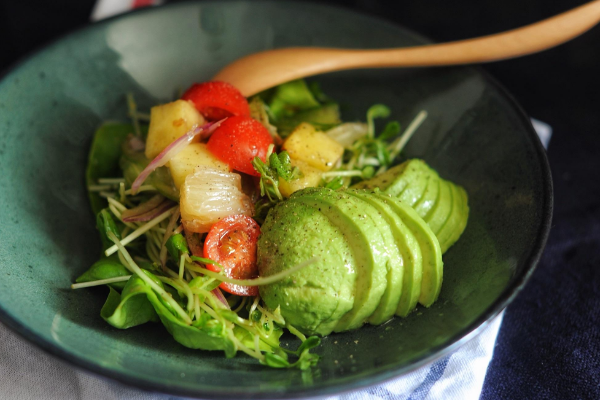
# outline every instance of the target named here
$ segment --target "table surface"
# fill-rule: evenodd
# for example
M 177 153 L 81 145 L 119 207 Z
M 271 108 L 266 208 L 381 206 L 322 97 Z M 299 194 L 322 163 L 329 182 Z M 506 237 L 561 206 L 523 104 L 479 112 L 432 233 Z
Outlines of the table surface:
M 548 152 L 554 182 L 555 208 L 551 234 L 543 257 L 531 280 L 507 310 L 483 390 L 482 399 L 549 398 L 555 399 L 600 398 L 600 244 L 600 181 L 595 174 L 600 171 L 600 56 L 600 26 L 561 47 L 534 56 L 483 66 L 512 92 L 530 116 L 548 122 L 555 130 Z M 438 41 L 448 41 L 494 33 L 524 25 L 554 15 L 585 2 L 570 0 L 513 0 L 445 1 L 328 0 L 323 1 L 381 17 L 406 26 Z M 95 0 L 26 1 L 0 0 L 0 71 L 8 67 L 19 58 L 62 34 L 87 23 Z

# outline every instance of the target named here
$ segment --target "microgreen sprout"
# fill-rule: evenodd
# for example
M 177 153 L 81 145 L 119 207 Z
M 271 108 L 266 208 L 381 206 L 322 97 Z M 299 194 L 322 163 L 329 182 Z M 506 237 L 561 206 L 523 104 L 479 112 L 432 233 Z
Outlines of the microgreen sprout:
M 342 187 L 347 187 L 354 183 L 371 178 L 387 170 L 399 155 L 408 141 L 428 115 L 424 110 L 420 112 L 399 137 L 401 126 L 397 121 L 388 122 L 380 134 L 376 135 L 375 118 L 387 118 L 391 113 L 387 106 L 380 104 L 374 104 L 367 112 L 367 124 L 368 128 L 366 134 L 358 138 L 345 152 L 343 161 L 337 169 L 323 173 L 323 186 L 334 189 L 338 189 Z M 394 138 L 398 138 L 390 143 L 388 141 Z
M 279 202 L 285 199 L 279 190 L 280 178 L 288 182 L 297 179 L 300 174 L 299 168 L 291 166 L 291 160 L 289 155 L 285 150 L 278 154 L 274 152 L 274 145 L 270 144 L 265 163 L 259 157 L 255 157 L 252 162 L 255 169 L 260 175 L 260 179 L 259 183 L 261 199 L 255 205 L 255 219 L 260 222 L 263 222 L 269 209 Z

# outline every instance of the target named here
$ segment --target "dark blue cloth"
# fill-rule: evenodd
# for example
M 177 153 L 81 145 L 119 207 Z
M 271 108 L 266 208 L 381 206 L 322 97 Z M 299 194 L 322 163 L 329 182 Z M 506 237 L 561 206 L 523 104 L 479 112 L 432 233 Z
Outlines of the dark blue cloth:
M 489 367 L 481 399 L 600 399 L 600 178 L 600 77 L 586 82 L 573 79 L 573 91 L 582 94 L 576 105 L 561 100 L 554 107 L 557 115 L 547 119 L 555 128 L 549 149 L 549 157 L 554 179 L 555 209 L 551 234 L 543 257 L 531 280 L 517 298 L 508 308 L 499 334 L 494 357 Z M 594 96 L 583 95 L 592 85 L 597 92 Z M 600 71 L 600 59 L 595 65 Z

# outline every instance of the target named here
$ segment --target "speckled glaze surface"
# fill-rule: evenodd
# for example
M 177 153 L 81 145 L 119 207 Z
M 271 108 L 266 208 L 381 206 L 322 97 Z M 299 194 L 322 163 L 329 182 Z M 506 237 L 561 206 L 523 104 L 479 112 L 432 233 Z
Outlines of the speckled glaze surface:
M 420 44 L 424 40 L 390 23 L 347 11 L 314 4 L 279 2 L 236 2 L 181 3 L 157 9 L 145 10 L 96 24 L 66 37 L 25 60 L 0 80 L 0 320 L 41 347 L 81 367 L 147 389 L 199 397 L 260 397 L 283 398 L 329 394 L 374 384 L 408 371 L 458 347 L 507 304 L 522 286 L 537 262 L 549 230 L 552 207 L 551 179 L 544 152 L 526 117 L 503 90 L 474 68 L 456 68 L 351 71 L 318 77 L 325 92 L 342 103 L 344 120 L 362 119 L 367 107 L 376 102 L 387 104 L 404 127 L 423 108 L 430 116 L 408 146 L 407 155 L 426 159 L 442 176 L 466 187 L 470 197 L 471 217 L 462 239 L 445 254 L 445 277 L 440 299 L 429 309 L 420 309 L 407 318 L 326 338 L 317 352 L 323 355 L 321 363 L 310 372 L 269 369 L 244 356 L 226 360 L 220 352 L 191 351 L 177 344 L 160 324 L 146 325 L 123 331 L 112 328 L 98 314 L 108 292 L 105 288 L 71 291 L 69 285 L 98 258 L 100 245 L 85 193 L 84 168 L 92 133 L 104 120 L 126 120 L 125 92 L 134 93 L 141 109 L 172 99 L 175 93 L 195 81 L 206 80 L 227 63 L 243 55 L 273 47 L 313 45 L 364 48 L 403 46 Z

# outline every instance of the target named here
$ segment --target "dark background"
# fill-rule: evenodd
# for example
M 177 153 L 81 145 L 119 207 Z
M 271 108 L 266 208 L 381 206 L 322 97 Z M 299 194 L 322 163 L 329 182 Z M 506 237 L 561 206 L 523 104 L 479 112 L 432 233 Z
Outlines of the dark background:
M 482 399 L 600 399 L 600 180 L 597 176 L 600 166 L 600 26 L 567 44 L 540 54 L 483 66 L 511 91 L 531 116 L 549 123 L 555 129 L 548 153 L 554 181 L 555 207 L 553 226 L 545 253 L 531 281 L 507 310 L 484 386 Z M 496 33 L 540 20 L 584 3 L 573 0 L 408 0 L 330 0 L 322 1 L 381 17 L 403 25 L 439 41 L 447 41 Z M 0 71 L 4 70 L 21 57 L 57 37 L 87 23 L 95 0 L 0 0 Z

